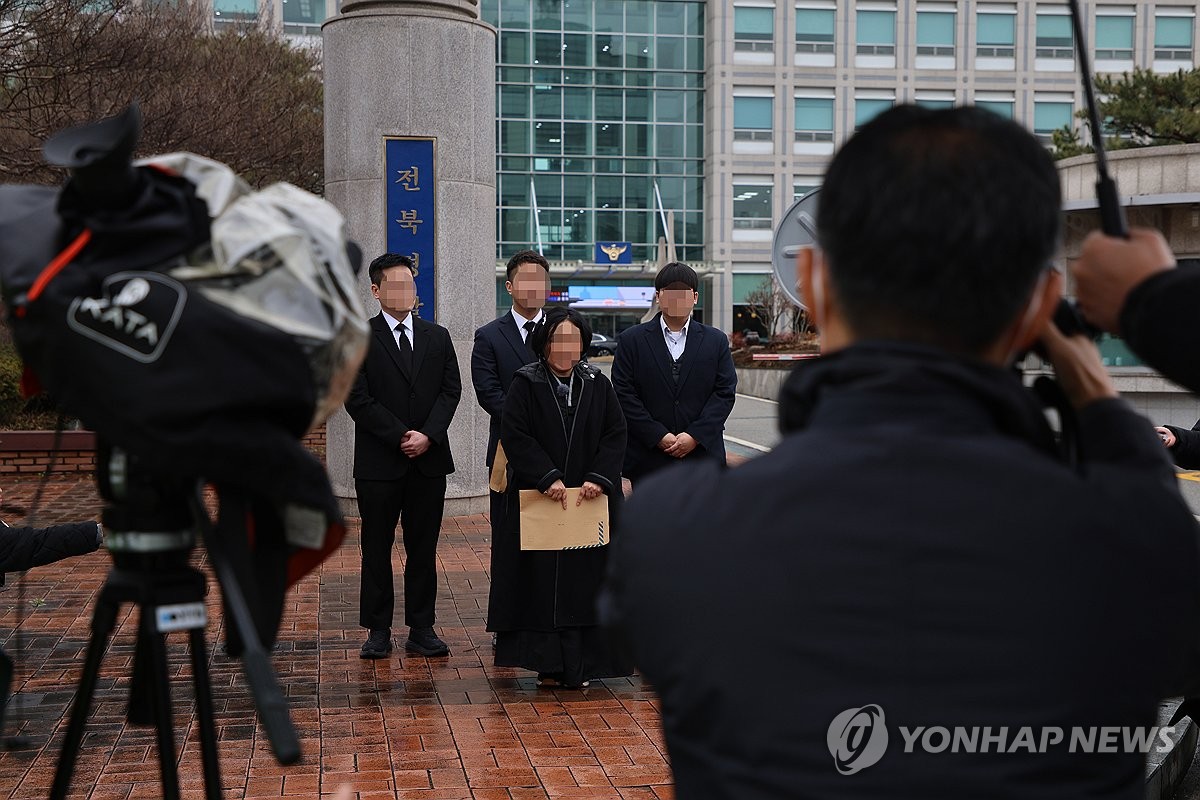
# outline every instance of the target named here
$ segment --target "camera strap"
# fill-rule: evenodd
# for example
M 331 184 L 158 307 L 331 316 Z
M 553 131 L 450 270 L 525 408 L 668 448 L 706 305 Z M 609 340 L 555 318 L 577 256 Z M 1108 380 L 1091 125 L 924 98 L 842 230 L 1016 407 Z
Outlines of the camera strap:
M 41 271 L 24 298 L 20 301 L 15 310 L 16 315 L 20 318 L 25 316 L 28 305 L 38 299 L 52 280 L 69 264 L 73 261 L 90 241 L 93 233 L 85 228 L 69 245 L 51 260 L 49 264 Z

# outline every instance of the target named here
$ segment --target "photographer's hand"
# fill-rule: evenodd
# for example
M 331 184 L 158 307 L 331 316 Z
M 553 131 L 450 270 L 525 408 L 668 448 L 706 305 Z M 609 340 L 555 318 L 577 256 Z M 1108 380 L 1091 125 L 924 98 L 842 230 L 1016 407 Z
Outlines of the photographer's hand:
M 410 430 L 404 434 L 400 444 L 400 448 L 403 453 L 410 458 L 415 458 L 426 452 L 429 448 L 431 443 L 429 437 L 418 431 L 414 430 Z
M 1041 342 L 1053 366 L 1060 385 L 1073 407 L 1079 410 L 1096 400 L 1117 397 L 1118 394 L 1107 371 L 1102 362 L 1096 345 L 1084 335 L 1064 336 L 1052 322 L 1048 322 L 1041 336 Z
M 1164 237 L 1157 230 L 1146 228 L 1132 228 L 1129 239 L 1108 236 L 1096 230 L 1085 238 L 1079 258 L 1071 264 L 1071 271 L 1076 281 L 1076 291 L 1079 307 L 1088 321 L 1099 328 L 1114 333 L 1118 332 L 1120 314 L 1129 292 L 1140 283 L 1155 274 L 1176 266 L 1175 258 Z

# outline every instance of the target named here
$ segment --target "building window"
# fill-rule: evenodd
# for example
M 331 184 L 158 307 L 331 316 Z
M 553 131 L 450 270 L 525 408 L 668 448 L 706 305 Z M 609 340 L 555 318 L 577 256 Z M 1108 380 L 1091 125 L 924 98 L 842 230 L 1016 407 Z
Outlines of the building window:
M 808 194 L 820 187 L 820 178 L 813 176 L 798 176 L 794 178 L 793 189 L 793 202 L 798 201 Z
M 733 183 L 733 230 L 763 230 L 770 231 L 772 227 L 773 208 L 772 201 L 773 185 L 764 181 L 763 183 Z
M 306 25 L 314 25 L 318 26 L 317 34 L 320 35 L 319 27 L 326 19 L 325 0 L 282 0 L 283 20 L 286 29 L 289 24 Z
M 704 260 L 704 3 L 694 1 L 655 3 L 638 0 L 538 0 L 480 0 L 481 12 L 498 27 L 497 104 L 497 256 L 506 259 L 513 252 L 533 245 L 539 231 L 547 258 L 591 261 L 594 240 L 630 241 L 634 262 L 653 258 L 660 224 L 654 209 L 653 183 L 658 182 L 666 209 L 674 211 L 676 256 L 687 261 Z M 299 2 L 324 2 L 331 12 L 338 0 L 288 0 L 277 12 Z M 765 6 L 772 0 L 730 0 L 739 4 Z M 529 187 L 533 175 L 538 216 L 533 220 L 534 193 Z M 752 148 L 771 148 L 772 144 L 737 143 Z M 750 88 L 740 94 L 770 94 Z
M 251 22 L 256 21 L 258 16 L 258 0 L 213 0 L 214 21 L 219 24 L 227 24 Z
M 976 42 L 976 57 L 982 59 L 1013 59 L 1015 55 L 1015 26 L 1016 14 L 1015 9 L 987 9 L 980 7 L 977 17 Z
M 797 7 L 796 12 L 796 25 L 795 38 L 797 54 L 834 54 L 835 8 L 807 8 Z
M 1070 96 L 1052 97 L 1041 96 L 1035 97 L 1033 127 L 1035 135 L 1046 144 L 1050 143 L 1052 132 L 1064 128 L 1072 129 L 1073 107 L 1073 102 Z
M 1154 61 L 1167 61 L 1188 62 L 1192 61 L 1194 17 L 1190 15 L 1186 16 L 1165 15 L 1160 12 L 1155 17 Z
M 855 96 L 855 129 L 857 130 L 879 114 L 891 108 L 894 104 L 894 97 Z
M 1036 17 L 1036 59 L 1074 60 L 1073 37 L 1070 17 L 1064 13 L 1055 13 L 1039 10 Z
M 917 13 L 916 52 L 917 56 L 955 57 L 955 29 L 956 15 L 952 7 L 948 9 L 924 10 L 919 7 Z
M 735 52 L 772 53 L 774 38 L 774 8 L 735 6 L 734 11 L 734 48 Z
M 1097 13 L 1095 39 L 1095 53 L 1094 57 L 1096 61 L 1132 61 L 1134 56 L 1134 17 L 1132 9 L 1127 12 L 1108 9 L 1099 9 Z
M 859 10 L 856 17 L 857 23 L 857 44 L 856 51 L 857 55 L 876 56 L 895 56 L 895 44 L 896 12 L 891 10 Z
M 991 112 L 1007 119 L 1014 119 L 1015 97 L 1010 94 L 984 94 L 980 93 L 975 95 L 974 106 Z
M 955 103 L 955 97 L 953 92 L 918 92 L 915 97 L 914 104 L 927 108 L 935 110 L 946 109 L 954 107 Z
M 282 29 L 284 34 L 296 36 L 317 37 L 321 36 L 321 26 L 327 18 L 326 0 L 282 0 Z
M 794 123 L 795 132 L 794 137 L 796 142 L 832 142 L 834 130 L 834 100 L 833 96 L 823 97 L 806 97 L 796 96 L 795 100 Z
M 734 141 L 769 142 L 773 140 L 773 96 L 734 96 Z

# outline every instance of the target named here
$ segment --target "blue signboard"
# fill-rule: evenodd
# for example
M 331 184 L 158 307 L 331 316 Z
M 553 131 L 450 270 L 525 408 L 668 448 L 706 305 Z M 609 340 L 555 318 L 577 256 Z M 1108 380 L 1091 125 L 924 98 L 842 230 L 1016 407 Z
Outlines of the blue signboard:
M 595 263 L 600 265 L 619 264 L 633 264 L 631 242 L 595 242 Z
M 385 202 L 387 251 L 410 256 L 417 269 L 415 281 L 418 303 L 414 313 L 424 319 L 435 322 L 436 296 L 436 274 L 435 174 L 436 139 L 431 137 L 385 137 Z

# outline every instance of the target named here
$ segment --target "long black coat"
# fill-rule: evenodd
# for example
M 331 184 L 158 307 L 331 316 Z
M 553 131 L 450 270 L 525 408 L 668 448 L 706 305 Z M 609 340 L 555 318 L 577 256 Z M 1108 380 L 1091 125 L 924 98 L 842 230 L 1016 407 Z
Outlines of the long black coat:
M 604 488 L 609 508 L 610 536 L 622 502 L 621 467 L 626 441 L 626 425 L 612 385 L 599 369 L 582 363 L 575 368 L 582 389 L 572 429 L 566 431 L 546 367 L 540 362 L 519 369 L 509 390 L 502 420 L 501 437 L 509 462 L 508 510 L 503 529 L 496 534 L 488 629 L 495 631 L 524 630 L 549 631 L 565 627 L 597 625 L 595 601 L 605 573 L 609 547 L 564 551 L 520 551 L 519 489 L 544 490 L 561 478 L 567 487 L 577 487 L 590 480 Z

